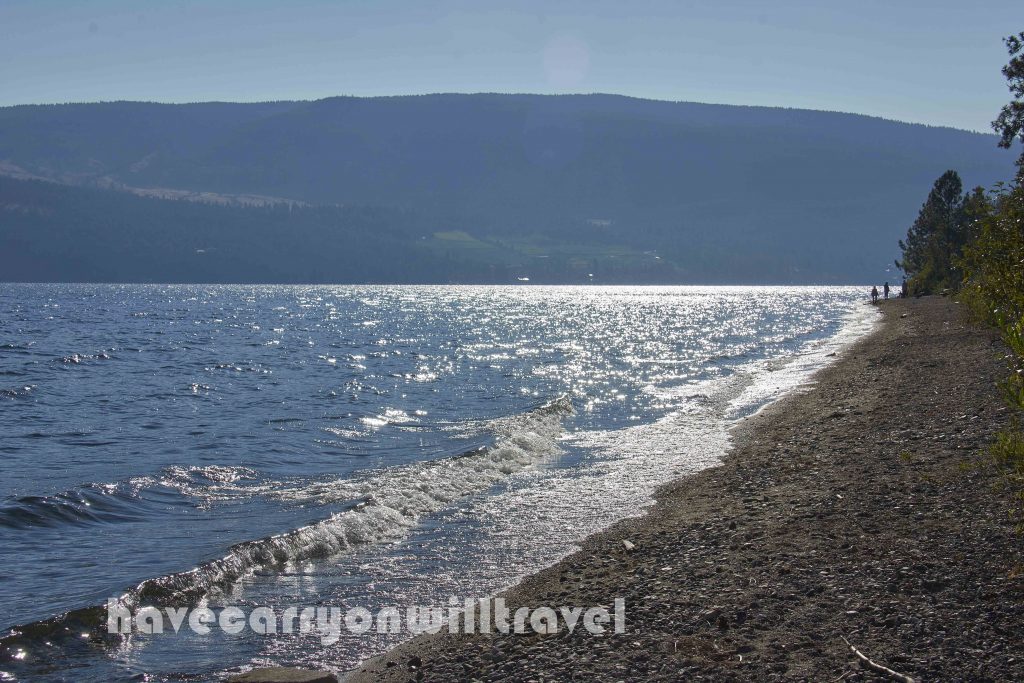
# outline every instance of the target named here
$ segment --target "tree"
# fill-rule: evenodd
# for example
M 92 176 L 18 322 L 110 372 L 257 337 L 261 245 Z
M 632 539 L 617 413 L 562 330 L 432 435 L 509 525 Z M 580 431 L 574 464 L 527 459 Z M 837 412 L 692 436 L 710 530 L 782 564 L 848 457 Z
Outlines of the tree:
M 1010 148 L 1016 138 L 1024 142 L 1024 32 L 1004 38 L 1011 60 L 1002 69 L 1002 73 L 1006 77 L 1013 99 L 1007 104 L 1003 106 L 992 126 L 1001 137 L 998 145 L 1004 148 Z M 1024 151 L 1018 160 L 1018 180 L 1024 180 Z
M 906 240 L 900 240 L 899 245 L 903 253 L 903 259 L 895 263 L 908 276 L 910 289 L 916 293 L 929 293 L 948 287 L 956 287 L 960 280 L 957 260 L 968 239 L 969 227 L 965 205 L 969 200 L 963 195 L 961 179 L 956 171 L 949 170 L 936 180 L 916 219 L 908 231 Z
M 964 243 L 959 246 L 961 252 L 979 236 L 983 222 L 992 216 L 995 210 L 993 203 L 983 187 L 978 186 L 965 196 L 963 201 Z M 958 262 L 956 266 L 959 270 L 961 266 Z
M 1024 433 L 1021 427 L 1024 416 L 1024 152 L 1018 160 L 1017 182 L 1008 185 L 1000 184 L 989 199 L 984 196 L 985 208 L 974 195 L 964 212 L 975 217 L 970 227 L 970 242 L 964 249 L 960 265 L 964 274 L 961 300 L 967 303 L 977 315 L 998 328 L 1008 349 L 1009 378 L 1000 385 L 1010 411 L 1010 426 L 997 434 L 990 451 L 994 460 L 1006 477 L 1016 502 L 1015 511 L 1019 521 L 1024 520 Z M 1004 39 L 1012 59 L 1002 70 L 1015 99 L 1003 107 L 992 127 L 1001 134 L 1000 146 L 1010 148 L 1016 138 L 1024 139 L 1024 45 L 1024 32 Z M 1024 521 L 1018 527 L 1024 530 Z
M 1024 261 L 1024 186 L 1004 187 L 994 193 L 991 213 L 978 222 L 975 236 L 964 251 L 963 266 L 967 276 L 964 291 L 966 298 L 983 318 L 1002 328 L 1019 328 L 1019 335 L 1024 335 L 1024 270 L 1021 266 Z M 1024 341 L 1020 341 L 1020 355 L 1024 358 Z

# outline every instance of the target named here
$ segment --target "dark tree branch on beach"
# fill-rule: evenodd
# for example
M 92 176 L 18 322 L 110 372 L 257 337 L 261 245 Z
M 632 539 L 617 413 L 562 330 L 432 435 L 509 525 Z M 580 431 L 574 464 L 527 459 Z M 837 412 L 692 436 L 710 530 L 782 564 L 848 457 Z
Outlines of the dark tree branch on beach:
M 904 674 L 900 673 L 873 661 L 856 648 L 843 636 L 842 639 L 853 653 L 857 656 L 862 666 L 902 683 L 915 683 L 913 678 Z

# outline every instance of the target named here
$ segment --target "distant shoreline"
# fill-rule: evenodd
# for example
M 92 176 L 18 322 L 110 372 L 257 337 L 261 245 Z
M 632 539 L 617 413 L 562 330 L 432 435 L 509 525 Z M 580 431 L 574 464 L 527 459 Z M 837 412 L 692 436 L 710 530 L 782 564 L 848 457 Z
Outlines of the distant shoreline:
M 151 282 L 409 282 L 514 283 L 520 278 L 549 283 L 848 282 L 892 278 L 898 242 L 918 203 L 906 198 L 925 192 L 934 172 L 956 158 L 970 186 L 992 186 L 1012 173 L 1012 161 L 996 146 L 998 136 L 833 112 L 665 102 L 604 95 L 441 94 L 410 97 L 341 97 L 303 102 L 162 104 L 122 102 L 1 108 L 0 165 L 0 272 L 12 280 Z
M 1002 345 L 991 332 L 968 324 L 959 306 L 947 298 L 884 302 L 884 323 L 814 376 L 810 390 L 788 395 L 734 429 L 736 444 L 723 465 L 662 487 L 655 506 L 642 518 L 626 520 L 586 540 L 579 552 L 526 579 L 505 594 L 510 606 L 603 605 L 625 597 L 628 628 L 624 635 L 431 635 L 417 637 L 350 672 L 348 682 L 463 679 L 526 680 L 582 678 L 652 680 L 750 680 L 784 676 L 801 680 L 857 680 L 857 662 L 842 637 L 876 661 L 919 680 L 981 679 L 1024 680 L 1024 659 L 1012 656 L 1016 635 L 1024 630 L 1024 617 L 1017 607 L 1024 597 L 1019 571 L 1024 555 L 994 475 L 980 455 L 1008 418 L 993 384 L 1006 372 L 997 357 Z
M 865 298 L 870 290 L 871 284 L 841 282 L 831 283 L 818 282 L 784 283 L 719 283 L 697 282 L 686 283 L 602 282 L 450 282 L 344 282 L 322 283 L 278 282 L 128 282 L 106 281 L 101 282 L 63 281 L 0 281 L 0 285 L 122 286 L 157 287 L 552 287 L 611 287 L 680 288 L 767 288 L 786 287 L 803 288 L 826 287 L 852 287 L 864 289 Z

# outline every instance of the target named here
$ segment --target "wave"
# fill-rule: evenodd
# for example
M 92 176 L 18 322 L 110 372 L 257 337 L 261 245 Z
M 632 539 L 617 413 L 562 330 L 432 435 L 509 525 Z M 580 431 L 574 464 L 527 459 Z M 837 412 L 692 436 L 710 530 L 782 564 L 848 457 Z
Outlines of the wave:
M 335 480 L 291 487 L 281 487 L 270 493 L 283 500 L 316 504 L 349 503 L 345 508 L 323 520 L 277 535 L 231 545 L 226 555 L 189 570 L 144 581 L 120 597 L 120 603 L 131 609 L 144 604 L 184 605 L 198 601 L 258 570 L 279 569 L 294 562 L 330 556 L 369 544 L 400 539 L 426 515 L 439 511 L 458 499 L 486 490 L 519 471 L 537 465 L 561 452 L 558 441 L 562 433 L 562 419 L 574 412 L 570 398 L 563 396 L 518 416 L 495 420 L 490 426 L 496 437 L 491 445 L 448 458 L 392 467 L 355 480 Z M 104 608 L 84 608 L 44 621 L 12 629 L 0 642 L 0 660 L 33 642 L 67 636 L 103 639 Z M 222 482 L 234 476 L 227 471 L 186 473 Z
M 283 487 L 272 494 L 286 501 L 322 504 L 350 502 L 350 506 L 326 519 L 282 534 L 237 544 L 231 547 L 227 555 L 189 571 L 147 580 L 121 598 L 128 604 L 163 601 L 190 602 L 216 589 L 226 587 L 252 571 L 336 554 L 363 545 L 400 538 L 425 515 L 440 510 L 455 500 L 484 490 L 513 474 L 557 454 L 562 418 L 574 411 L 568 397 L 562 397 L 516 418 L 496 421 L 492 427 L 498 435 L 493 445 L 455 457 L 388 468 L 357 480 L 338 480 L 314 483 L 292 488 Z
M 793 354 L 757 362 L 742 371 L 749 378 L 747 387 L 730 401 L 726 417 L 731 420 L 737 421 L 755 414 L 777 399 L 791 391 L 809 388 L 814 373 L 830 364 L 844 351 L 874 328 L 882 316 L 876 307 L 867 305 L 853 307 L 842 319 L 835 333 L 827 337 L 806 342 Z
M 83 526 L 132 521 L 145 518 L 151 504 L 167 505 L 169 491 L 181 497 L 171 500 L 181 505 L 195 505 L 203 507 L 214 501 L 242 498 L 267 492 L 274 484 L 260 478 L 259 473 L 248 467 L 206 466 L 171 466 L 163 469 L 159 475 L 138 477 L 114 483 L 92 483 L 46 496 L 24 496 L 0 503 L 0 527 L 24 530 L 38 527 Z M 59 435 L 65 438 L 87 436 L 80 431 Z M 100 445 L 107 442 L 93 442 L 77 440 L 76 445 Z M 29 434 L 29 438 L 46 438 L 51 435 L 35 432 Z
M 113 357 L 106 351 L 102 351 L 94 354 L 81 354 L 75 353 L 54 359 L 57 362 L 64 365 L 76 365 L 96 360 L 108 360 Z M 114 352 L 114 349 L 109 350 Z
M 32 347 L 34 346 L 35 342 L 28 342 L 26 343 L 0 343 L 0 352 L 13 355 L 33 355 L 34 351 Z
M 100 485 L 87 485 L 76 490 L 64 492 L 49 496 L 25 496 L 0 505 L 0 526 L 15 529 L 27 529 L 35 527 L 55 527 L 67 524 L 79 526 L 107 522 L 136 520 L 142 518 L 144 512 L 138 499 L 128 493 Z
M 19 387 L 0 389 L 0 397 L 12 399 L 16 399 L 29 396 L 36 387 L 36 385 L 27 385 Z

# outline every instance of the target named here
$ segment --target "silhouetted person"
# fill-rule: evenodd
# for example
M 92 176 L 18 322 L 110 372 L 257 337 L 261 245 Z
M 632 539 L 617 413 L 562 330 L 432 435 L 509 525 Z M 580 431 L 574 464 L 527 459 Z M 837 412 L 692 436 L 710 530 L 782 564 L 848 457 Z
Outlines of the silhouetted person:
M 871 291 L 871 295 L 872 303 L 877 303 L 878 301 L 879 294 L 878 290 L 876 286 L 873 286 Z
M 902 282 L 901 289 L 901 298 L 908 298 L 908 288 L 906 279 L 904 278 Z
M 889 283 L 885 282 L 883 287 L 884 297 L 886 300 L 889 298 L 890 288 Z

